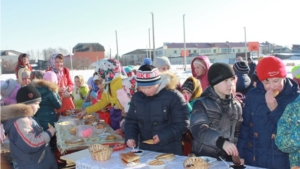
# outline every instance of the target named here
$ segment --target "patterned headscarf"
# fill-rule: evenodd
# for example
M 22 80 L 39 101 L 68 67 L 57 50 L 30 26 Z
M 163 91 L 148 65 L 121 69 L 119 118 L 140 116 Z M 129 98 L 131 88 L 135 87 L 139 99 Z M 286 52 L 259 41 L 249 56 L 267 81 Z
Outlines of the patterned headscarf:
M 120 62 L 114 59 L 103 59 L 101 60 L 94 63 L 93 62 L 93 66 L 95 66 L 95 71 L 106 81 L 103 83 L 107 84 L 110 83 L 115 76 L 116 74 L 120 74 L 120 72 L 123 76 L 124 72 L 122 71 L 121 70 L 121 66 Z
M 55 60 L 58 55 L 61 55 L 63 58 L 63 55 L 61 54 L 55 53 L 57 54 L 54 54 L 51 56 L 49 61 L 52 71 L 56 73 L 59 83 L 60 82 L 62 77 L 63 77 L 63 67 L 62 67 L 58 69 L 55 67 Z

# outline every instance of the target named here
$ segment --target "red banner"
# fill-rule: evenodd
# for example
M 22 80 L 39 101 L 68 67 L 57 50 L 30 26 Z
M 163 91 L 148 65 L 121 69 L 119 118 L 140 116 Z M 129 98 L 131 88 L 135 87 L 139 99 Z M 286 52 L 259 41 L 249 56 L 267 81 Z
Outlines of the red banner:
M 189 50 L 185 50 L 185 53 L 188 58 L 189 55 Z M 184 57 L 184 50 L 181 50 L 181 56 Z
M 259 49 L 259 42 L 248 42 L 248 50 L 251 51 L 258 51 Z

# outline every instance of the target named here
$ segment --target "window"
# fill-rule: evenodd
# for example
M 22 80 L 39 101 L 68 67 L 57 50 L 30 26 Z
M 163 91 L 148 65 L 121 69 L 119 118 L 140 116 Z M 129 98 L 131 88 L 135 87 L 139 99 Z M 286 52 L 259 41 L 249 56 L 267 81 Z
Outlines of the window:
M 240 53 L 240 49 L 238 49 L 238 53 Z
M 213 49 L 213 53 L 216 53 L 216 49 Z
M 177 50 L 174 50 L 174 54 L 177 54 Z
M 232 48 L 232 52 L 235 52 L 234 48 L 233 50 Z
M 190 54 L 191 52 L 191 50 L 187 50 L 189 51 Z
M 200 53 L 211 53 L 211 49 L 201 49 Z
M 193 50 L 193 53 L 197 53 L 197 50 Z

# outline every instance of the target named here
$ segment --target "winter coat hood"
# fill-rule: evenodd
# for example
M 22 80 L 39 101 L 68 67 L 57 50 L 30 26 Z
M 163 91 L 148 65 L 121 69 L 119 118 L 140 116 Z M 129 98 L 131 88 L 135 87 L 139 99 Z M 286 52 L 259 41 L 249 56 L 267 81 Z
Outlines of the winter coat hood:
M 58 93 L 58 89 L 59 89 L 58 85 L 53 82 L 48 81 L 40 79 L 36 79 L 32 81 L 31 84 L 32 86 L 37 87 L 45 87 L 49 89 L 51 91 Z M 43 95 L 42 92 L 41 95 Z
M 164 72 L 160 74 L 161 78 L 161 81 L 160 86 L 157 92 L 158 93 L 163 89 L 172 90 L 176 89 L 177 85 L 178 85 L 179 81 L 178 77 L 173 73 L 169 71 L 165 72 Z
M 1 92 L 3 96 L 3 97 L 7 97 L 11 95 L 15 88 L 19 87 L 20 89 L 20 85 L 19 85 L 16 80 L 12 79 L 8 79 L 2 83 L 1 88 Z
M 188 81 L 192 81 L 194 86 L 194 89 L 191 97 L 190 100 L 191 101 L 195 100 L 195 99 L 200 97 L 203 91 L 201 85 L 201 83 L 197 79 L 193 77 L 188 77 L 190 78 L 187 78 L 183 84 L 184 84 Z
M 211 64 L 207 56 L 199 56 L 195 57 L 192 61 L 191 64 L 192 75 L 196 78 L 200 80 L 203 91 L 208 85 L 209 87 L 208 76 L 208 70 L 211 65 Z M 194 66 L 193 64 L 195 60 L 200 60 L 204 62 L 204 67 L 205 65 L 206 69 L 205 73 L 198 77 L 197 76 L 194 70 Z
M 5 130 L 7 134 L 8 132 L 9 134 L 10 130 L 14 124 L 15 120 L 22 117 L 26 117 L 33 116 L 33 110 L 31 106 L 29 105 L 21 104 L 21 103 L 19 104 L 13 104 L 5 106 L 1 106 L 1 121 L 3 124 L 4 130 Z

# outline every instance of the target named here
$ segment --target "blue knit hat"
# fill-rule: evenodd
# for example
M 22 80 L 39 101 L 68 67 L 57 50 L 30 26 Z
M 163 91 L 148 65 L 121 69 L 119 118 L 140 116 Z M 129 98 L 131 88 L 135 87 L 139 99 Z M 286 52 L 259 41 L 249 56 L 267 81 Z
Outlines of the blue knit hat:
M 152 65 L 152 60 L 150 58 L 146 58 L 143 60 L 143 64 L 141 65 Z

